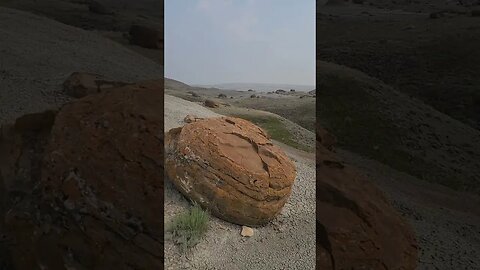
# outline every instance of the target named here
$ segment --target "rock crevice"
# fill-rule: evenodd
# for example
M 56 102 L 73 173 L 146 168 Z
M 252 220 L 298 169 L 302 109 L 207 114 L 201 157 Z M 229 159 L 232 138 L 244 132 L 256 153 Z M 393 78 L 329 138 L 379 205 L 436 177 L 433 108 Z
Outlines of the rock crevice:
M 205 207 L 211 210 L 214 215 L 231 222 L 244 225 L 256 226 L 264 224 L 272 219 L 279 213 L 289 196 L 296 174 L 295 167 L 282 150 L 271 143 L 264 131 L 246 120 L 235 118 L 224 117 L 198 120 L 187 124 L 182 128 L 173 129 L 166 136 L 166 161 L 167 175 L 178 189 L 188 198 L 198 202 Z

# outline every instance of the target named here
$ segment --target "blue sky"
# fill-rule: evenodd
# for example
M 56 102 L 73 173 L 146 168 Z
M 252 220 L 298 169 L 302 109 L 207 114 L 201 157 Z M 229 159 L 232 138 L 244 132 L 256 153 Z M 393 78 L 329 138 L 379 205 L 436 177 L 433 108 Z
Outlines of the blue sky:
M 277 83 L 315 85 L 315 0 L 165 0 L 165 76 L 191 84 L 244 83 Z

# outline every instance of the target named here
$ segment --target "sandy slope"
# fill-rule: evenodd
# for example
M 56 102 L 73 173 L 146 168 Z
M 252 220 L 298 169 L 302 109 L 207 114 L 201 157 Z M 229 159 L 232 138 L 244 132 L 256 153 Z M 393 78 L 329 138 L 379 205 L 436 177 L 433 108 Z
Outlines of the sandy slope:
M 287 147 L 286 152 L 295 162 L 297 169 L 297 177 L 291 197 L 279 216 L 272 222 L 264 227 L 255 229 L 255 235 L 251 238 L 241 238 L 240 233 L 241 226 L 231 224 L 212 217 L 207 235 L 193 250 L 182 255 L 171 241 L 166 240 L 165 247 L 166 269 L 281 269 L 314 269 L 315 257 L 315 164 L 314 160 Z M 194 114 L 200 117 L 214 117 L 219 115 L 197 104 L 173 96 L 165 95 L 165 131 L 183 125 L 183 118 L 188 114 Z M 165 221 L 167 225 L 173 216 L 185 210 L 188 204 L 184 197 L 167 181 L 165 185 Z
M 46 108 L 58 106 L 68 100 L 61 92 L 61 85 L 70 73 L 77 71 L 94 72 L 118 80 L 137 81 L 147 79 L 158 79 L 163 77 L 162 67 L 154 62 L 122 46 L 95 33 L 89 32 L 60 23 L 49 19 L 13 9 L 0 8 L 0 122 L 8 121 L 22 114 L 42 110 Z

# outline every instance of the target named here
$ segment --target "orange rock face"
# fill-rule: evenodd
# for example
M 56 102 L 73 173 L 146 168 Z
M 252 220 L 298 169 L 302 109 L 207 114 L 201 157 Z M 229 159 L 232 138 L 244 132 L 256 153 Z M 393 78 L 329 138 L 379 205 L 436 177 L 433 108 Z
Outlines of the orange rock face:
M 345 164 L 322 144 L 318 137 L 321 132 L 317 132 L 317 182 L 316 189 L 317 205 L 316 209 L 317 225 L 317 269 L 415 269 L 417 260 L 417 245 L 412 228 L 405 222 L 387 200 L 383 193 L 357 171 L 353 168 Z
M 152 82 L 106 90 L 65 105 L 55 114 L 55 120 L 49 128 L 42 126 L 42 138 L 49 138 L 46 142 L 38 140 L 32 132 L 40 132 L 37 126 L 33 130 L 27 126 L 31 121 L 22 121 L 22 131 L 29 132 L 12 137 L 24 151 L 14 151 L 16 158 L 10 162 L 22 162 L 27 164 L 17 171 L 9 171 L 0 166 L 1 175 L 9 180 L 5 193 L 16 194 L 7 189 L 18 181 L 18 176 L 29 177 L 23 180 L 28 192 L 14 205 L 8 204 L 10 208 L 5 217 L 5 226 L 8 231 L 9 239 L 14 245 L 8 247 L 11 269 L 159 269 L 163 267 L 163 93 L 163 81 Z M 27 119 L 43 118 L 44 114 Z M 26 175 L 20 171 L 30 170 Z
M 165 166 L 168 177 L 185 196 L 199 203 L 220 218 L 237 224 L 254 226 L 264 224 L 271 220 L 279 213 L 289 196 L 296 174 L 296 170 L 293 163 L 281 149 L 272 144 L 267 135 L 262 129 L 243 119 L 227 117 L 200 120 L 187 124 L 183 127 L 170 130 L 167 134 L 165 141 L 166 153 L 166 161 Z

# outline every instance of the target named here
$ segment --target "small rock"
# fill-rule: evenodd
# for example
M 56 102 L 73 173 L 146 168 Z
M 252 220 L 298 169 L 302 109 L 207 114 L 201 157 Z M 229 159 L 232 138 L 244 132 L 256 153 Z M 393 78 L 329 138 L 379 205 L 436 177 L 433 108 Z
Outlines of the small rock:
M 241 235 L 245 237 L 250 237 L 254 235 L 254 233 L 253 229 L 247 226 L 242 226 L 242 228 Z
M 187 123 L 191 123 L 196 121 L 197 117 L 194 115 L 189 115 L 191 114 L 187 115 L 184 119 L 184 122 Z
M 208 100 L 205 100 L 204 104 L 206 107 L 215 108 L 219 107 L 219 104 L 216 102 L 212 100 L 206 99 Z
M 196 97 L 200 97 L 200 95 L 195 92 L 191 91 L 187 92 L 192 95 L 190 96 Z

